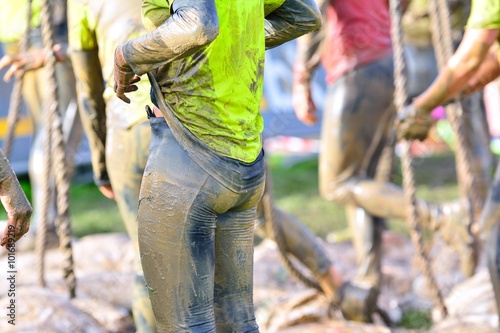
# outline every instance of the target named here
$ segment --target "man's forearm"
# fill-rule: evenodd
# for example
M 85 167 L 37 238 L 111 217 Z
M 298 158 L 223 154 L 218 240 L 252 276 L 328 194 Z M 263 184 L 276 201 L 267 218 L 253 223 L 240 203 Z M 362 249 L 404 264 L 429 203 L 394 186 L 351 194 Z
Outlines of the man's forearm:
M 482 63 L 479 69 L 473 77 L 469 80 L 465 89 L 461 93 L 464 97 L 474 92 L 478 91 L 482 89 L 488 84 L 500 76 L 500 54 L 498 49 L 494 50 L 492 49 L 488 55 L 487 59 Z
M 90 145 L 92 164 L 96 185 L 105 185 L 109 184 L 109 180 L 106 169 L 105 153 L 106 135 L 106 121 L 105 102 L 103 97 L 104 87 L 104 82 L 97 49 L 86 51 L 72 51 L 71 55 L 77 86 L 77 92 L 79 111 L 83 126 Z
M 309 83 L 312 75 L 321 62 L 321 46 L 323 42 L 323 29 L 319 30 L 301 37 L 297 41 L 296 58 L 293 67 L 293 78 L 295 82 L 305 84 Z
M 486 30 L 474 30 L 472 31 L 467 31 L 459 47 L 446 66 L 440 73 L 431 86 L 423 93 L 414 100 L 414 104 L 419 108 L 429 112 L 436 107 L 463 91 L 469 81 L 476 73 L 482 63 L 486 58 L 490 48 L 496 38 L 496 34 Z

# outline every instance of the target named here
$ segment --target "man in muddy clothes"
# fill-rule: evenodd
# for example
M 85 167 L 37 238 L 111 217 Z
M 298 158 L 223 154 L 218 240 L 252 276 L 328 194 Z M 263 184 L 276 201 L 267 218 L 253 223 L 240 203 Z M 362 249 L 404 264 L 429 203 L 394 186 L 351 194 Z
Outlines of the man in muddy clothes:
M 137 75 L 148 73 L 153 86 L 152 101 L 154 105 L 150 121 L 152 132 L 149 158 L 145 169 L 139 202 L 139 242 L 142 264 L 156 320 L 157 330 L 161 332 L 216 332 L 257 332 L 252 297 L 253 226 L 257 204 L 263 192 L 265 172 L 261 139 L 262 121 L 258 108 L 261 96 L 265 47 L 273 47 L 318 28 L 320 24 L 319 12 L 314 2 L 289 0 L 285 1 L 240 2 L 174 0 L 174 1 L 143 1 L 143 21 L 150 32 L 117 47 L 115 57 L 115 93 L 126 102 L 131 101 L 125 94 L 136 89 Z
M 393 65 L 388 2 L 384 0 L 354 2 L 350 1 L 318 0 L 325 23 L 320 31 L 302 37 L 298 41 L 296 61 L 294 65 L 294 76 L 292 101 L 298 118 L 308 125 L 317 122 L 316 108 L 311 94 L 310 83 L 313 72 L 321 63 L 326 71 L 327 95 L 323 110 L 319 166 L 320 192 L 325 199 L 344 205 L 358 257 L 358 271 L 351 284 L 357 288 L 345 288 L 342 308 L 345 315 L 349 319 L 369 322 L 376 305 L 381 279 L 381 234 L 385 226 L 385 218 L 393 217 L 403 219 L 407 218 L 407 206 L 401 189 L 393 184 L 376 179 L 379 162 L 391 132 L 396 111 L 393 102 L 394 87 L 393 82 Z M 443 238 L 457 249 L 467 274 L 475 267 L 475 251 L 469 234 L 459 218 L 461 209 L 455 205 L 443 205 L 417 200 L 417 207 L 422 225 L 431 230 L 441 230 Z M 458 233 L 453 230 L 465 230 Z
M 21 70 L 35 66 L 44 59 L 41 25 L 41 15 L 42 5 L 40 0 L 33 0 L 31 6 L 31 28 L 28 40 L 28 49 L 38 55 L 37 57 L 23 58 L 23 62 L 18 62 L 19 44 L 27 26 L 28 0 L 11 1 L 1 0 L 0 5 L 2 9 L 0 13 L 0 39 L 5 55 L 0 61 L 0 70 L 15 60 L 17 65 L 8 69 L 3 80 L 9 80 L 12 74 L 20 74 Z M 27 106 L 27 110 L 34 129 L 34 138 L 29 157 L 29 173 L 33 196 L 33 202 L 34 210 L 32 227 L 23 245 L 27 248 L 33 248 L 35 235 L 42 216 L 37 213 L 42 203 L 43 194 L 44 160 L 43 152 L 46 139 L 45 127 L 43 123 L 42 107 L 46 93 L 45 88 L 47 77 L 44 68 L 24 73 L 23 80 L 22 94 Z M 69 62 L 56 64 L 56 79 L 58 83 L 58 92 L 60 112 L 63 116 L 66 146 L 67 163 L 71 175 L 73 171 L 74 160 L 80 144 L 83 132 L 81 124 L 76 107 L 76 96 L 73 71 Z M 57 0 L 52 3 L 55 43 L 61 43 L 67 41 L 66 8 L 64 1 Z M 56 217 L 55 194 L 55 185 L 51 180 L 51 189 L 48 218 L 50 235 L 56 240 L 54 221 Z M 62 49 L 54 49 L 55 57 L 61 56 Z

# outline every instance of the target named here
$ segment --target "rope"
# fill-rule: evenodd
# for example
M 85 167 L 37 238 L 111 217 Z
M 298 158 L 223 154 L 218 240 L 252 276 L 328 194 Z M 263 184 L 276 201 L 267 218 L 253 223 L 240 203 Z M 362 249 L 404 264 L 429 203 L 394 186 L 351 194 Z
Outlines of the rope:
M 287 269 L 300 281 L 309 287 L 322 291 L 320 285 L 315 281 L 305 276 L 294 264 L 289 257 L 290 256 L 285 248 L 285 242 L 283 233 L 279 223 L 275 218 L 272 185 L 271 177 L 268 169 L 266 175 L 266 180 L 264 193 L 262 199 L 264 213 L 264 217 L 266 222 L 266 226 L 271 226 L 272 235 L 277 245 L 279 251 L 278 251 Z
M 476 179 L 472 170 L 471 164 L 472 158 L 463 134 L 465 133 L 463 117 L 464 113 L 464 105 L 456 98 L 453 103 L 446 106 L 446 115 L 454 131 L 457 142 L 456 149 L 456 155 L 458 182 L 461 196 L 473 205 L 467 215 L 469 228 L 474 222 L 474 214 L 479 213 L 484 203 L 484 199 L 478 195 Z M 448 60 L 453 54 L 453 47 L 449 8 L 447 0 L 432 0 L 429 4 L 430 20 L 431 18 L 433 44 L 439 68 L 443 68 L 446 64 Z
M 3 145 L 3 151 L 7 158 L 9 159 L 13 143 L 15 129 L 18 122 L 21 109 L 22 93 L 24 71 L 20 75 L 15 77 L 15 81 L 13 87 L 10 98 L 9 108 L 7 120 L 7 133 Z M 31 27 L 32 5 L 32 0 L 28 0 L 27 7 L 27 23 L 24 34 L 21 39 L 19 45 L 19 53 L 24 53 L 28 51 L 29 43 L 29 38 Z
M 410 142 L 405 140 L 400 142 L 403 149 L 402 164 L 403 186 L 405 199 L 408 205 L 408 220 L 410 227 L 411 240 L 414 246 L 417 257 L 417 261 L 422 271 L 428 282 L 429 288 L 437 310 L 441 319 L 447 315 L 447 310 L 441 292 L 436 283 L 428 255 L 424 248 L 422 234 L 418 224 L 419 217 L 416 205 L 416 199 L 415 178 L 412 165 L 413 160 L 410 154 Z M 403 36 L 401 26 L 402 12 L 401 5 L 399 0 L 390 0 L 391 23 L 391 36 L 393 48 L 394 64 L 394 76 L 395 90 L 394 101 L 397 111 L 401 112 L 409 99 L 406 92 L 406 64 L 404 55 L 403 40 Z
M 43 124 L 45 136 L 44 140 L 43 151 L 45 157 L 43 163 L 43 176 L 41 182 L 41 188 L 40 211 L 39 209 L 40 218 L 36 238 L 35 248 L 36 262 L 37 282 L 39 286 L 45 288 L 46 284 L 44 277 L 45 263 L 45 256 L 47 244 L 47 231 L 49 208 L 51 201 L 52 189 L 50 185 L 52 173 L 51 172 L 52 157 L 51 138 L 52 127 L 50 125 L 52 122 L 52 115 L 47 108 L 48 103 L 44 103 L 43 116 Z M 47 82 L 47 89 L 52 89 L 49 82 Z
M 76 283 L 76 279 L 73 266 L 73 257 L 69 208 L 69 194 L 70 182 L 68 170 L 66 166 L 64 134 L 62 128 L 62 117 L 59 111 L 58 92 L 55 69 L 56 59 L 53 53 L 53 45 L 52 13 L 50 0 L 42 0 L 42 34 L 46 56 L 46 61 L 45 65 L 47 72 L 47 93 L 46 112 L 50 113 L 53 121 L 49 124 L 52 128 L 48 142 L 52 142 L 53 154 L 53 161 L 52 170 L 58 170 L 54 172 L 56 187 L 56 199 L 58 215 L 55 222 L 61 249 L 63 253 L 63 269 L 64 277 L 68 286 L 71 298 L 75 297 Z

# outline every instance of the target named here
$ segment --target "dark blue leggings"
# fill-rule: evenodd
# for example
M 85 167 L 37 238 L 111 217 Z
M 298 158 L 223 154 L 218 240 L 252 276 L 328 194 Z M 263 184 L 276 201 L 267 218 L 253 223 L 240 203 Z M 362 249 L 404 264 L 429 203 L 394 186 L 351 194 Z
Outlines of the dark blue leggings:
M 163 118 L 151 118 L 152 136 L 149 158 L 146 167 L 141 188 L 138 217 L 139 225 L 139 243 L 143 268 L 156 320 L 158 332 L 258 332 L 253 306 L 253 231 L 256 209 L 263 192 L 265 168 L 262 154 L 254 163 L 246 164 L 227 158 L 217 159 L 217 169 L 223 174 L 231 175 L 231 182 L 237 183 L 238 191 L 231 190 L 205 171 L 199 160 L 195 162 L 178 143 Z

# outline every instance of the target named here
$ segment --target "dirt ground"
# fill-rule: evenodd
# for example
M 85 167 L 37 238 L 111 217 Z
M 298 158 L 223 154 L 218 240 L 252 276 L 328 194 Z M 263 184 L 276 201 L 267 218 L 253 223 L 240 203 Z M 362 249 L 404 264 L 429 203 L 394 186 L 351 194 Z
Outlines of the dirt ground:
M 62 252 L 58 249 L 52 249 L 45 255 L 45 274 L 46 288 L 40 288 L 37 283 L 39 267 L 35 254 L 29 251 L 15 253 L 15 298 L 9 297 L 7 293 L 10 287 L 7 274 L 9 261 L 5 255 L 0 258 L 0 271 L 5 276 L 0 276 L 0 307 L 4 309 L 15 299 L 15 326 L 8 323 L 7 311 L 0 320 L 0 332 L 111 332 L 126 333 L 135 331 L 130 314 L 130 293 L 133 276 L 132 268 L 133 258 L 132 248 L 127 235 L 119 233 L 87 236 L 74 242 L 74 257 L 77 280 L 77 298 L 70 300 L 62 275 Z M 327 299 L 315 290 L 306 287 L 292 274 L 283 265 L 275 243 L 266 239 L 255 248 L 254 287 L 256 314 L 262 333 L 280 332 L 285 333 L 336 333 L 365 332 L 369 333 L 444 332 L 468 333 L 497 332 L 498 321 L 488 274 L 484 267 L 484 258 L 474 277 L 465 279 L 458 270 L 458 261 L 452 250 L 440 244 L 435 245 L 432 253 L 434 271 L 439 285 L 445 297 L 450 315 L 444 320 L 438 321 L 428 330 L 412 330 L 385 326 L 380 318 L 375 318 L 375 324 L 366 325 L 344 321 L 337 311 L 332 311 Z M 433 304 L 426 287 L 426 282 L 414 265 L 413 248 L 409 239 L 400 235 L 388 232 L 384 236 L 383 283 L 379 304 L 395 322 L 401 320 L 404 312 L 420 310 L 431 311 Z M 324 242 L 325 246 L 344 277 L 349 278 L 356 270 L 354 250 L 350 242 L 332 243 Z

